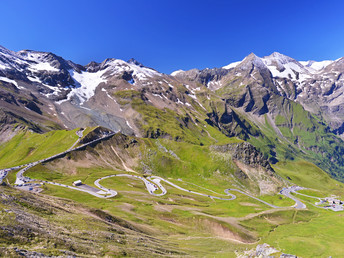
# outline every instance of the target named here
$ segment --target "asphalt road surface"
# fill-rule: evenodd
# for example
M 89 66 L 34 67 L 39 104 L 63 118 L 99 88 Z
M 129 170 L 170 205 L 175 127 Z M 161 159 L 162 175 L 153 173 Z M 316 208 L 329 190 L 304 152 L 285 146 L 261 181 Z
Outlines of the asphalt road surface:
M 297 186 L 290 186 L 292 187 L 284 188 L 279 192 L 283 195 L 295 201 L 295 203 L 294 207 L 297 209 L 306 209 L 306 205 L 300 201 L 300 200 L 290 194 L 292 193 L 296 193 L 296 191 L 305 189 L 305 188 Z

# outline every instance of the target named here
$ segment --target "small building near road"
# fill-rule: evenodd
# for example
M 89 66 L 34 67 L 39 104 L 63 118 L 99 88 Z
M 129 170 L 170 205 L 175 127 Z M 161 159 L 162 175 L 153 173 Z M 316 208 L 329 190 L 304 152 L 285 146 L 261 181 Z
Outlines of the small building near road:
M 73 182 L 73 186 L 78 186 L 82 185 L 82 181 L 80 180 L 75 181 Z

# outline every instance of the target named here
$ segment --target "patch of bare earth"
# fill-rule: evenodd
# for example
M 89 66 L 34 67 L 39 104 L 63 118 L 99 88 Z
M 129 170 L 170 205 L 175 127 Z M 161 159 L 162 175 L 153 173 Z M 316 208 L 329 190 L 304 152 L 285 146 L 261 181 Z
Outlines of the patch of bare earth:
M 243 206 L 259 207 L 261 207 L 257 204 L 247 202 L 240 202 L 239 204 Z
M 233 232 L 224 226 L 219 223 L 213 221 L 205 220 L 203 222 L 206 227 L 210 230 L 212 234 L 216 235 L 218 237 L 228 240 L 241 243 L 245 243 L 245 244 L 249 243 L 253 243 L 253 241 L 249 241 L 243 238 L 238 234 L 234 232 Z
M 218 222 L 206 219 L 206 224 L 205 222 L 206 227 L 209 227 L 210 231 L 215 235 L 219 237 L 238 242 L 243 243 L 254 243 L 255 241 L 255 237 L 253 233 L 245 228 L 238 224 L 237 219 L 238 218 L 228 217 L 221 217 L 215 216 L 200 212 L 194 212 L 194 214 L 205 216 L 214 219 L 218 221 L 224 222 L 229 224 L 233 227 L 240 232 L 249 237 L 246 239 L 242 238 L 238 233 L 233 232 L 229 229 Z M 250 239 L 252 240 L 247 240 Z
M 251 167 L 237 160 L 234 160 L 235 164 L 248 176 L 251 182 L 255 182 L 258 183 L 259 189 L 260 190 L 259 194 L 261 195 L 274 193 L 278 192 L 278 187 L 282 186 L 282 184 L 277 177 L 273 176 L 271 176 L 267 170 L 260 166 L 256 168 Z
M 132 213 L 133 209 L 134 209 L 134 205 L 127 203 L 123 203 L 123 204 L 116 206 L 126 212 L 131 213 Z

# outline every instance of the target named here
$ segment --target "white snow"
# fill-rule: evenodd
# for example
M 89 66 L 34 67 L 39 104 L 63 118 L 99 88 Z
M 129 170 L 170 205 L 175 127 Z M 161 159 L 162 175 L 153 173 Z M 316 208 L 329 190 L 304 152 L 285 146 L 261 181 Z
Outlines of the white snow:
M 162 93 L 162 96 L 167 100 L 169 99 Z
M 1 62 L 0 65 L 0 69 L 3 70 L 10 68 L 5 64 Z
M 122 60 L 118 59 L 111 59 L 106 63 L 110 66 L 106 69 L 111 69 L 112 71 L 112 75 L 119 74 L 125 71 L 130 72 L 132 71 L 132 76 L 136 79 L 140 80 L 141 81 L 147 80 L 148 78 L 156 76 L 161 75 L 160 73 L 152 69 L 144 67 L 141 67 L 137 65 L 128 63 Z M 132 83 L 133 84 L 137 83 L 135 79 Z
M 207 87 L 210 88 L 213 86 L 215 86 L 212 88 L 216 88 L 221 87 L 221 82 L 219 81 L 211 81 L 207 83 Z
M 200 107 L 206 111 L 207 111 L 205 107 L 197 100 L 195 101 L 198 103 Z
M 192 94 L 189 94 L 190 97 L 196 100 L 197 100 L 197 99 L 196 95 Z
M 3 81 L 14 84 L 18 89 L 19 87 L 16 81 L 10 79 L 5 77 L 0 77 L 0 80 Z
M 162 96 L 161 95 L 152 93 L 152 95 L 156 97 L 160 97 L 162 100 Z
M 35 77 L 32 77 L 28 76 L 27 78 L 32 81 L 42 83 L 41 80 Z
M 222 67 L 224 69 L 228 69 L 235 68 L 238 64 L 242 62 L 243 61 L 236 61 L 238 62 L 234 62 Z
M 170 74 L 171 76 L 175 76 L 179 74 L 179 73 L 183 73 L 185 71 L 181 70 L 176 70 L 178 71 L 175 71 Z
M 181 99 L 177 98 L 177 104 L 181 104 L 184 105 L 184 103 L 179 100 Z
M 46 71 L 54 72 L 58 72 L 60 70 L 58 69 L 53 67 L 47 62 L 39 62 L 36 64 L 31 64 L 29 70 Z
M 80 105 L 79 107 L 89 111 L 92 109 L 90 109 Z
M 115 98 L 111 97 L 109 93 L 108 93 L 106 89 L 102 88 L 102 91 L 106 93 L 107 97 L 108 97 L 114 101 L 117 105 L 119 105 L 116 100 Z M 124 111 L 120 108 L 119 106 L 120 111 Z
M 70 73 L 75 82 L 77 82 L 80 86 L 80 87 L 72 89 L 72 91 L 68 94 L 67 99 L 70 100 L 73 96 L 77 97 L 80 101 L 80 104 L 82 104 L 86 101 L 87 101 L 94 95 L 96 87 L 101 83 L 106 81 L 106 80 L 102 78 L 102 76 L 106 70 L 101 70 L 95 73 L 85 72 L 78 73 L 70 69 Z
M 0 77 L 0 80 L 10 83 L 14 84 L 16 87 L 16 88 L 21 89 L 26 89 L 24 87 L 20 86 L 19 86 L 17 82 L 11 79 L 4 77 Z
M 60 105 L 65 102 L 69 100 L 67 99 L 62 99 L 64 100 L 56 101 L 56 103 Z
M 300 63 L 304 66 L 308 68 L 309 67 L 315 70 L 315 71 L 319 71 L 326 67 L 327 66 L 334 62 L 335 61 L 329 60 L 326 60 L 322 61 L 318 61 L 320 62 L 314 61 L 302 61 L 298 62 Z M 311 69 L 310 72 L 312 72 Z
M 274 77 L 285 78 L 290 78 L 297 81 L 301 82 L 311 77 L 310 76 L 307 72 L 307 69 L 304 69 L 301 65 L 296 62 L 287 62 L 287 61 L 283 59 L 283 63 L 278 60 L 276 65 L 272 64 L 272 62 L 271 58 L 265 58 L 263 60 Z M 296 73 L 300 74 L 298 80 L 297 77 Z M 279 71 L 279 70 L 283 70 L 284 71 Z
M 134 129 L 132 127 L 126 119 L 126 124 L 127 124 L 129 128 Z

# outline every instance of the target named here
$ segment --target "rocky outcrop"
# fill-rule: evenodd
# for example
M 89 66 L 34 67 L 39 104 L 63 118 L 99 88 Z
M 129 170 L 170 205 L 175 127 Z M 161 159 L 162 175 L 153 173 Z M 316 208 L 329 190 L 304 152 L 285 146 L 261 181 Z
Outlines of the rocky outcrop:
M 256 137 L 260 135 L 260 132 L 255 128 L 247 121 L 243 118 L 238 115 L 235 111 L 233 111 L 228 103 L 225 104 L 225 110 L 223 114 L 219 114 L 214 111 L 212 113 L 208 113 L 208 119 L 205 120 L 209 125 L 215 126 L 226 135 L 229 137 L 238 137 L 244 140 L 248 140 L 252 136 Z
M 84 144 L 100 138 L 111 133 L 112 133 L 112 131 L 106 128 L 99 126 L 90 132 L 80 140 L 80 144 Z
M 224 145 L 218 146 L 212 146 L 212 149 L 217 151 L 224 152 L 229 152 L 232 154 L 232 158 L 241 162 L 246 165 L 256 168 L 260 166 L 264 168 L 271 173 L 275 173 L 274 169 L 271 166 L 268 160 L 264 157 L 262 153 L 257 150 L 253 145 L 247 142 L 241 142 L 243 143 L 231 144 Z
M 261 152 L 259 152 L 252 144 L 245 142 L 240 143 L 236 143 L 217 146 L 211 146 L 211 149 L 216 152 L 225 153 L 229 154 L 239 170 L 234 172 L 234 176 L 243 182 L 252 186 L 247 188 L 249 188 L 251 192 L 260 195 L 269 194 L 278 192 L 283 185 L 284 185 L 283 181 L 275 172 L 268 161 Z M 254 188 L 258 185 L 258 189 Z

